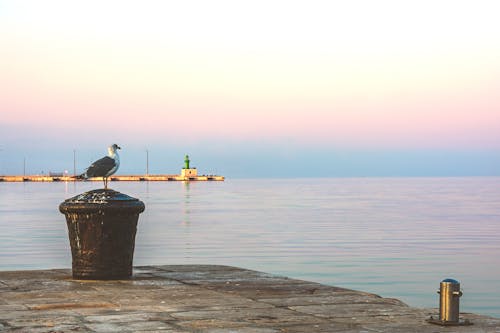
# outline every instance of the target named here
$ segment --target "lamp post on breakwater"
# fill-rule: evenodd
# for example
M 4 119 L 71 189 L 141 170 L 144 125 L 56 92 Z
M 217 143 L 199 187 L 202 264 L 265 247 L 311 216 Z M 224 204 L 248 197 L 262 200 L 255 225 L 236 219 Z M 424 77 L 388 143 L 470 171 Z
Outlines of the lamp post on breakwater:
M 73 149 L 73 176 L 76 176 L 76 151 L 77 150 Z

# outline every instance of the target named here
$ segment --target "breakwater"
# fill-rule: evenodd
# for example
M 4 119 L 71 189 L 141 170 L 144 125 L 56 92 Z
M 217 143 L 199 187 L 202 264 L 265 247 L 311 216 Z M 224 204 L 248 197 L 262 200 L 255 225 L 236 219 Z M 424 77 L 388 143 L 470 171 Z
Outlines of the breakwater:
M 115 175 L 108 178 L 112 181 L 224 181 L 226 177 L 218 175 L 200 175 L 192 176 L 159 174 L 161 175 Z M 61 181 L 65 182 L 82 181 L 102 181 L 102 177 L 95 177 L 84 180 L 71 176 L 61 176 L 39 175 L 12 175 L 8 176 L 0 176 L 0 182 L 57 182 Z

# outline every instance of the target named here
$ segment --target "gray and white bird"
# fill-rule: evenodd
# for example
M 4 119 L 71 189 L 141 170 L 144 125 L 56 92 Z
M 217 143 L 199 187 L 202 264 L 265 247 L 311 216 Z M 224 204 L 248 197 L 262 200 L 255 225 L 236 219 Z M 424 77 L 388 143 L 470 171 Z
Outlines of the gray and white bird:
M 107 190 L 108 177 L 115 173 L 118 169 L 120 164 L 120 160 L 116 149 L 122 149 L 116 144 L 112 144 L 108 149 L 108 155 L 94 162 L 87 168 L 85 172 L 76 177 L 82 179 L 87 179 L 93 177 L 103 177 L 104 187 Z

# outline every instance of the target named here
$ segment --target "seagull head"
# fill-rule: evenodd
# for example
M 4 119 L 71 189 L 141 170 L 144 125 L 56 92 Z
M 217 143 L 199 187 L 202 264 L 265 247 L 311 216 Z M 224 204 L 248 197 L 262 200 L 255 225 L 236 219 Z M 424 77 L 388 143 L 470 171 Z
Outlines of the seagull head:
M 122 149 L 116 144 L 114 144 L 108 147 L 108 154 L 109 156 L 114 158 L 116 155 L 117 148 L 118 149 Z

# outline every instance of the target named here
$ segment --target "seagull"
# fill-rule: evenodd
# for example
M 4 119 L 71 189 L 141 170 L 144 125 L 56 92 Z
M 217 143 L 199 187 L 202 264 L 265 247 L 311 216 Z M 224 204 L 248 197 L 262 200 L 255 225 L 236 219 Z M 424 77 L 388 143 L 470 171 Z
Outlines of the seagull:
M 119 156 L 116 149 L 122 149 L 116 144 L 112 144 L 108 149 L 108 155 L 94 162 L 87 168 L 85 172 L 76 177 L 79 179 L 87 179 L 93 177 L 103 177 L 104 189 L 107 189 L 108 177 L 113 174 L 118 170 L 120 163 Z

